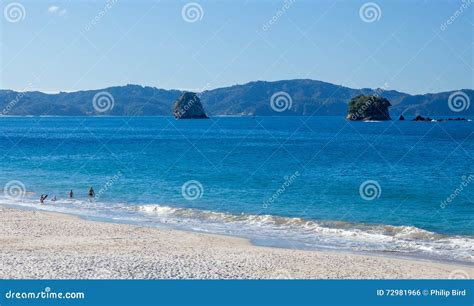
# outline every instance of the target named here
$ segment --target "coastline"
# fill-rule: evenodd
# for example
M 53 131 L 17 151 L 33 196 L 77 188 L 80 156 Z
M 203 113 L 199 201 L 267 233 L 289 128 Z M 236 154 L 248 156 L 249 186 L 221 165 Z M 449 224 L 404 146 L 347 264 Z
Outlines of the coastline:
M 474 268 L 466 265 L 385 256 L 326 251 L 310 251 L 264 247 L 252 245 L 249 240 L 234 237 L 183 231 L 179 230 L 150 228 L 132 225 L 84 220 L 79 217 L 58 213 L 10 208 L 0 206 L 1 221 L 0 226 L 0 279 L 283 279 L 440 279 L 472 277 L 474 273 Z

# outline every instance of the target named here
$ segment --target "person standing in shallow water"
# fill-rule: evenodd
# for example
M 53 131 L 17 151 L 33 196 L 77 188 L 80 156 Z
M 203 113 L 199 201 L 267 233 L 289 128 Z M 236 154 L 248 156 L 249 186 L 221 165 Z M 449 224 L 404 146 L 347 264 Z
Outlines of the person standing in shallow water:
M 69 198 L 72 199 L 73 197 L 73 190 L 70 190 L 69 194 Z
M 40 204 L 44 204 L 44 200 L 48 197 L 47 193 L 46 195 L 41 194 L 40 199 Z
M 92 186 L 91 186 L 88 193 L 89 198 L 94 198 L 95 196 L 95 192 Z

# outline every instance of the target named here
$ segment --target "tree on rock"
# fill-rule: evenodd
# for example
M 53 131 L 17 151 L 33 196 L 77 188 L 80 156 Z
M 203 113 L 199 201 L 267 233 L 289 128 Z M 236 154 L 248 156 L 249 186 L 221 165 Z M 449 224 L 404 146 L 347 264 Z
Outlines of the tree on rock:
M 391 120 L 388 108 L 392 105 L 387 99 L 377 96 L 370 96 L 360 95 L 353 98 L 349 101 L 348 108 L 348 113 L 346 119 L 353 121 L 358 121 L 375 120 L 379 121 L 386 120 Z

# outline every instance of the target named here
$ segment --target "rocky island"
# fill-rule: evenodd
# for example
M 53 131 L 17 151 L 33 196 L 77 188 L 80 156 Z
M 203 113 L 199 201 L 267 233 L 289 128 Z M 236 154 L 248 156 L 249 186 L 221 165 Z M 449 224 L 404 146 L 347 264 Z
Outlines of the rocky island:
M 353 98 L 349 101 L 348 108 L 348 113 L 346 119 L 353 121 L 364 121 L 375 120 L 380 121 L 387 120 L 391 120 L 388 109 L 392 105 L 387 99 L 377 96 L 370 96 L 360 95 Z
M 181 97 L 180 97 L 174 102 L 172 111 L 175 118 L 178 119 L 208 119 L 208 118 L 201 103 L 200 99 L 196 93 L 190 92 L 184 92 Z
M 445 118 L 433 119 L 429 117 L 424 117 L 420 115 L 417 115 L 412 121 L 420 122 L 418 121 L 425 122 L 434 122 L 453 121 L 468 121 L 468 119 L 460 117 L 454 118 Z

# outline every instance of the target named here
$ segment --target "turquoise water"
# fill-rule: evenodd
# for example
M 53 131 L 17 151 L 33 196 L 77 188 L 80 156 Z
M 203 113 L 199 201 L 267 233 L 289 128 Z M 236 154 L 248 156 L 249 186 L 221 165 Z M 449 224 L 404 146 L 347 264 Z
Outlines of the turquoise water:
M 168 227 L 246 237 L 258 244 L 310 249 L 328 249 L 397 254 L 466 262 L 474 258 L 473 220 L 474 188 L 474 122 L 348 122 L 338 117 L 223 117 L 206 120 L 176 120 L 165 117 L 32 117 L 28 118 L 2 117 L 0 121 L 0 186 L 5 186 L 0 203 L 38 209 L 66 212 L 90 218 L 160 227 Z M 97 197 L 93 202 L 87 199 L 88 186 L 94 186 Z M 38 205 L 41 193 L 50 194 L 45 205 Z M 70 188 L 76 193 L 73 200 L 66 199 Z M 58 201 L 50 201 L 55 194 Z

